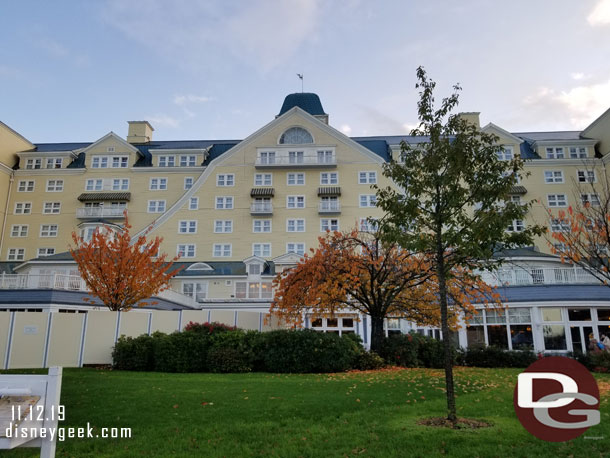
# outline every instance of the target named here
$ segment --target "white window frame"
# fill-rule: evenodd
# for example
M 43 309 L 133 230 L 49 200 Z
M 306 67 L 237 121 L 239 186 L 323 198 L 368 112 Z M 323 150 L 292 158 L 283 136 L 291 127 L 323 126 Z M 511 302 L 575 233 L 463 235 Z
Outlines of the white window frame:
M 31 214 L 32 208 L 32 202 L 15 202 L 14 212 L 12 212 L 16 215 L 22 215 Z
M 129 190 L 129 178 L 112 178 L 111 181 L 111 187 L 113 191 L 125 191 Z M 103 188 L 103 183 L 102 186 Z
M 196 245 L 194 244 L 177 244 L 176 254 L 179 255 L 181 251 L 185 254 L 179 257 L 182 259 L 185 258 L 195 258 L 196 256 Z M 180 247 L 184 247 L 183 249 Z M 191 253 L 192 251 L 192 254 L 188 254 Z
M 178 223 L 178 233 L 181 234 L 191 235 L 197 233 L 197 220 L 180 220 Z
M 48 238 L 57 237 L 59 228 L 58 224 L 42 224 L 40 227 L 40 237 L 43 238 Z
M 234 196 L 216 196 L 215 199 L 215 209 L 218 210 L 233 210 L 234 208 Z M 221 206 L 218 205 L 222 202 Z
M 362 208 L 375 208 L 376 206 L 376 195 L 374 194 L 360 194 L 359 197 L 359 207 Z
M 232 233 L 233 231 L 233 220 L 215 220 L 214 223 L 214 233 Z M 223 230 L 218 230 L 220 228 Z
M 188 190 L 193 187 L 194 182 L 194 178 L 192 177 L 185 177 L 184 180 L 184 190 Z
M 306 220 L 303 218 L 290 218 L 286 220 L 286 232 L 306 232 Z M 302 222 L 302 230 L 298 230 L 300 225 L 299 222 Z M 293 226 L 294 230 L 290 230 L 291 226 L 291 222 Z
M 599 194 L 595 193 L 581 193 L 580 196 L 581 202 L 584 206 L 587 202 L 589 202 L 591 206 L 600 206 L 601 204 L 599 197 Z
M 25 258 L 25 248 L 9 248 L 7 252 L 7 260 L 10 261 L 23 261 Z
M 181 167 L 187 167 L 196 166 L 197 160 L 197 156 L 195 155 L 180 155 L 179 163 Z
M 28 236 L 29 229 L 29 225 L 27 224 L 14 224 L 11 226 L 10 237 L 13 238 L 23 238 Z
M 52 179 L 54 180 L 47 180 L 46 185 L 46 192 L 63 192 L 64 188 L 64 180 Z M 50 184 L 53 183 L 53 185 Z
M 547 159 L 565 159 L 565 148 L 563 147 L 546 147 L 545 150 Z
M 182 294 L 193 298 L 194 301 L 198 303 L 202 303 L 206 301 L 197 299 L 207 299 L 208 295 L 208 281 L 184 281 L 182 284 Z M 186 288 L 187 285 L 192 288 Z M 186 291 L 189 289 L 192 291 Z
M 33 180 L 20 180 L 18 183 L 17 192 L 34 192 L 35 188 L 35 181 Z
M 563 170 L 544 170 L 543 175 L 545 185 L 546 184 L 562 184 L 565 182 Z M 549 172 L 552 176 L 550 178 L 551 181 L 548 181 L 547 175 Z M 560 172 L 560 177 L 556 177 L 556 172 Z
M 547 203 L 549 207 L 567 207 L 568 205 L 568 199 L 566 194 L 547 194 Z
M 41 169 L 42 167 L 42 158 L 30 158 L 26 160 L 26 164 L 25 169 L 30 170 L 37 169 Z
M 287 186 L 304 186 L 306 182 L 306 174 L 303 172 L 291 172 L 286 174 L 287 179 L 286 180 Z M 291 183 L 290 181 L 291 175 L 294 179 L 294 183 Z M 302 178 L 302 183 L 298 183 L 300 178 Z
M 288 253 L 292 252 L 302 256 L 305 254 L 306 250 L 306 246 L 305 242 L 290 242 L 286 243 L 286 253 Z M 302 245 L 302 252 L 297 251 L 298 249 L 298 245 Z M 291 245 L 293 245 L 293 249 L 291 249 Z
M 58 169 L 62 168 L 63 162 L 63 158 L 59 157 L 50 157 L 45 159 L 45 168 L 48 169 Z
M 254 182 L 253 186 L 272 186 L 273 184 L 273 174 L 271 173 L 256 173 L 254 176 Z
M 571 159 L 578 159 L 587 158 L 588 156 L 588 149 L 587 147 L 579 146 L 573 146 L 568 148 L 569 155 Z
M 507 232 L 522 232 L 525 228 L 525 224 L 524 220 L 512 220 L 509 227 L 510 228 L 506 228 Z
M 375 171 L 359 171 L 358 174 L 358 184 L 377 184 L 377 172 Z
M 340 220 L 337 218 L 321 218 L 320 221 L 320 232 L 326 232 L 327 228 L 332 232 L 335 231 L 339 231 L 340 229 Z M 336 228 L 333 228 L 333 224 L 331 223 L 336 220 Z
M 158 166 L 161 167 L 175 167 L 176 165 L 176 156 L 174 155 L 160 155 L 162 156 L 158 156 Z
M 286 196 L 286 208 L 289 209 L 305 209 L 306 207 L 306 199 L 305 195 L 290 195 Z M 298 202 L 300 198 L 301 202 Z
M 149 183 L 149 190 L 152 191 L 164 191 L 168 189 L 168 178 L 164 177 L 151 177 Z M 153 188 L 153 184 L 155 181 L 156 179 L 156 186 L 154 187 Z M 162 183 L 164 183 L 164 187 L 162 187 Z
M 216 186 L 219 187 L 231 187 L 235 186 L 235 174 L 231 173 L 226 173 L 228 174 L 217 174 L 216 177 Z
M 199 197 L 190 197 L 189 200 L 188 206 L 188 210 L 192 210 L 191 211 L 200 209 L 199 208 Z
M 148 200 L 147 205 L 147 213 L 164 213 L 166 210 L 166 200 Z M 154 207 L 150 207 L 152 203 L 154 203 Z M 160 209 L 160 204 L 162 204 L 162 209 Z
M 43 204 L 42 209 L 43 207 L 42 214 L 46 215 L 51 214 L 60 214 L 61 212 L 61 202 L 51 201 L 44 201 Z
M 512 146 L 506 146 L 502 145 L 502 150 L 497 152 L 498 159 L 501 161 L 508 161 L 513 159 L 514 157 L 514 151 Z
M 216 258 L 228 258 L 232 256 L 232 244 L 230 243 L 217 243 L 213 244 L 212 256 Z M 228 246 L 228 251 L 227 249 Z
M 55 248 L 42 247 L 37 249 L 37 257 L 41 257 L 54 255 L 55 253 Z
M 253 256 L 264 257 L 270 257 L 272 254 L 272 247 L 271 243 L 253 243 L 252 246 L 252 254 Z
M 577 170 L 577 182 L 580 183 L 596 183 L 597 181 L 597 175 L 594 170 L 580 169 L 581 170 Z M 581 173 L 583 178 L 581 181 Z M 592 178 L 591 180 L 590 174 L 592 174 Z
M 111 155 L 110 168 L 128 168 L 129 166 L 129 156 L 112 156 Z M 115 165 L 115 161 L 118 162 L 118 166 Z
M 321 172 L 320 175 L 320 185 L 329 186 L 335 185 L 339 185 L 339 179 L 338 172 Z M 335 182 L 333 182 L 333 177 L 335 178 Z M 326 181 L 325 179 L 326 176 Z
M 85 190 L 88 191 L 100 191 L 104 189 L 104 180 L 102 179 L 87 179 L 85 183 Z
M 111 156 L 97 155 L 93 155 L 91 158 L 91 168 L 109 168 L 109 157 Z
M 252 231 L 254 233 L 272 233 L 272 220 L 270 219 L 255 219 L 253 220 Z

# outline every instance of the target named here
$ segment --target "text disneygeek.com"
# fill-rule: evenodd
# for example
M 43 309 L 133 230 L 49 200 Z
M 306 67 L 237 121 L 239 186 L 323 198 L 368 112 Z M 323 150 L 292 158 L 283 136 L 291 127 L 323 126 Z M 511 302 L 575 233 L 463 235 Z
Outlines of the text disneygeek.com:
M 23 426 L 15 429 L 11 422 L 10 425 L 5 431 L 5 437 L 10 438 L 35 439 L 40 438 L 54 440 L 56 439 L 62 443 L 65 439 L 82 438 L 110 438 L 115 439 L 119 438 L 123 439 L 132 437 L 132 433 L 131 428 L 122 428 L 112 427 L 94 428 L 89 423 L 84 427 L 68 427 L 46 428 L 36 427 L 28 428 Z M 94 432 L 95 428 L 99 431 Z

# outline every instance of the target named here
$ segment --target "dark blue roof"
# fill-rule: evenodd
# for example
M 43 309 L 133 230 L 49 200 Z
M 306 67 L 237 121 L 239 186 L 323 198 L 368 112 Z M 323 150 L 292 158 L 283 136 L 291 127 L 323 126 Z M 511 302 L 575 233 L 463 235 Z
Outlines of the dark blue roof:
M 387 142 L 383 140 L 355 140 L 356 142 L 380 156 L 384 160 L 389 162 L 391 159 L 391 150 Z
M 232 141 L 234 142 L 219 143 L 215 143 L 210 150 L 208 156 L 203 165 L 208 165 L 211 161 L 215 159 L 239 143 L 239 141 Z
M 313 93 L 294 93 L 286 96 L 278 116 L 280 116 L 294 107 L 298 107 L 312 115 L 326 115 L 322 107 L 321 101 L 317 94 Z
M 523 302 L 528 303 L 550 301 L 581 301 L 587 303 L 594 301 L 610 301 L 610 288 L 602 285 L 551 285 L 511 286 L 501 287 L 497 288 L 497 292 L 502 296 L 502 300 L 506 303 L 517 302 Z
M 85 148 L 91 145 L 93 143 L 89 142 L 84 143 L 80 142 L 78 143 L 39 143 L 35 144 L 37 152 L 47 152 L 70 151 Z

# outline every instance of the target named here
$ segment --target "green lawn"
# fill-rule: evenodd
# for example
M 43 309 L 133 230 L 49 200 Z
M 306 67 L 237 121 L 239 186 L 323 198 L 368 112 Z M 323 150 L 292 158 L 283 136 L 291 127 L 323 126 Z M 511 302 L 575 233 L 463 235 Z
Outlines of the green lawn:
M 66 420 L 61 426 L 84 426 L 89 422 L 98 429 L 102 427 L 132 427 L 132 439 L 70 439 L 58 444 L 58 457 L 219 456 L 278 456 L 282 457 L 371 456 L 420 456 L 507 457 L 562 456 L 589 457 L 610 456 L 610 375 L 597 376 L 602 390 L 602 423 L 570 443 L 547 443 L 533 437 L 522 428 L 515 416 L 512 405 L 512 394 L 518 370 L 502 369 L 458 369 L 456 374 L 459 415 L 493 421 L 494 427 L 486 429 L 457 431 L 416 425 L 417 418 L 444 415 L 444 380 L 440 370 L 418 369 L 326 375 L 278 375 L 262 373 L 230 375 L 142 373 L 87 369 L 68 369 L 64 371 L 62 401 L 66 408 Z M 33 448 L 0 453 L 3 458 L 39 456 Z

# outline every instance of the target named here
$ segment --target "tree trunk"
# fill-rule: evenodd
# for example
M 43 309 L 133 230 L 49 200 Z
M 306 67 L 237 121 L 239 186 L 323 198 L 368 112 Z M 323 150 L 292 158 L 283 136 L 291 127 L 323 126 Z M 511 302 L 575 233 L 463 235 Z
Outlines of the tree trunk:
M 453 358 L 452 343 L 450 337 L 450 332 L 448 322 L 448 312 L 447 289 L 443 253 L 437 253 L 437 271 L 439 290 L 439 299 L 441 314 L 441 327 L 443 338 L 446 392 L 448 415 L 447 419 L 455 425 L 457 421 L 455 395 L 453 373 Z
M 383 327 L 384 319 L 383 317 L 371 317 L 371 345 L 370 349 L 378 353 L 380 351 L 384 336 L 384 331 Z

